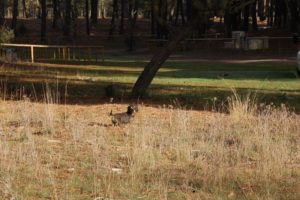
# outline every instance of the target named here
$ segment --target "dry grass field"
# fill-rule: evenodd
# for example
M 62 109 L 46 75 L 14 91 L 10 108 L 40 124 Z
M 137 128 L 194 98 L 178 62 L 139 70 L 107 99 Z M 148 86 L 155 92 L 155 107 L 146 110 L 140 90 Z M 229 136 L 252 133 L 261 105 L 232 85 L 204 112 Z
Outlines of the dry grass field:
M 69 105 L 56 104 L 50 94 L 46 95 L 44 103 L 31 102 L 25 98 L 19 101 L 0 101 L 0 199 L 130 199 L 274 199 L 300 199 L 300 116 L 288 111 L 284 106 L 277 108 L 262 105 L 257 106 L 248 98 L 243 99 L 233 95 L 228 106 L 229 113 L 220 113 L 179 109 L 168 105 L 157 107 L 139 105 L 139 111 L 131 124 L 112 127 L 109 112 L 125 112 L 127 104 Z

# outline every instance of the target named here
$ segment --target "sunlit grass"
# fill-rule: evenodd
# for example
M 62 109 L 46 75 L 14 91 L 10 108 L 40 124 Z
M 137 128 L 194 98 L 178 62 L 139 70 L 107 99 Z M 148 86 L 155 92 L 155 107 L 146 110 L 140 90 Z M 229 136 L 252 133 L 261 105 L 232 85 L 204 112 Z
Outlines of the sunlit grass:
M 245 88 L 256 89 L 279 90 L 300 90 L 300 86 L 299 81 L 296 77 L 295 72 L 295 65 L 250 64 L 213 64 L 209 65 L 186 61 L 169 61 L 159 71 L 154 80 L 155 85 L 156 84 L 182 86 L 199 86 L 227 88 Z M 108 60 L 102 65 L 78 65 L 44 64 L 37 64 L 37 66 L 42 67 L 44 70 L 33 69 L 35 68 L 11 70 L 6 71 L 6 74 L 19 75 L 27 75 L 38 78 L 42 75 L 50 78 L 67 79 L 73 80 L 79 77 L 83 78 L 92 77 L 97 81 L 127 83 L 134 83 L 145 65 L 147 61 L 121 60 Z M 223 77 L 224 73 L 228 75 L 228 77 Z
M 176 200 L 189 199 L 256 199 L 260 200 L 271 199 L 299 199 L 300 157 L 299 145 L 300 117 L 284 107 L 277 109 L 271 106 L 256 104 L 255 99 L 250 96 L 239 96 L 235 93 L 228 100 L 228 114 L 175 109 L 168 105 L 153 108 L 140 105 L 139 111 L 130 125 L 118 127 L 100 125 L 110 123 L 109 111 L 122 112 L 127 105 L 107 104 L 91 106 L 57 105 L 51 93 L 46 93 L 44 103 L 33 103 L 26 99 L 19 101 L 1 101 L 0 108 L 0 199 L 152 199 L 172 199 Z
M 148 93 L 151 98 L 157 97 L 166 99 L 175 98 L 186 100 L 187 98 L 190 105 L 203 107 L 203 104 L 207 104 L 206 99 L 217 97 L 221 103 L 231 91 L 233 89 L 258 93 L 262 97 L 262 101 L 275 102 L 277 106 L 283 103 L 295 107 L 300 108 L 300 84 L 295 72 L 296 66 L 292 64 L 276 64 L 248 63 L 244 64 L 238 63 L 203 63 L 195 61 L 181 60 L 171 60 L 164 65 L 159 71 L 155 77 Z M 21 67 L 16 66 L 2 67 L 0 69 L 4 79 L 25 82 L 43 83 L 45 82 L 63 85 L 74 85 L 69 92 L 70 95 L 75 94 L 87 96 L 98 96 L 93 92 L 96 90 L 83 89 L 79 89 L 79 86 L 87 85 L 93 85 L 101 91 L 107 84 L 116 84 L 123 87 L 122 98 L 124 92 L 128 94 L 147 62 L 146 60 L 123 60 L 110 58 L 103 63 L 77 64 L 70 65 L 64 64 L 52 64 L 38 63 L 33 66 L 30 64 L 26 64 Z M 104 94 L 104 92 L 99 92 L 99 96 Z

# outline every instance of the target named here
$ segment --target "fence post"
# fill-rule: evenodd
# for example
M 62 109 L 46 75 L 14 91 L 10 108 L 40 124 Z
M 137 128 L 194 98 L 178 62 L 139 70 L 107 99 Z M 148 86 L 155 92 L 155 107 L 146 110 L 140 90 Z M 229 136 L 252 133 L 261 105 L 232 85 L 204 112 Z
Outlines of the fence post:
M 279 38 L 278 40 L 278 51 L 280 57 L 281 55 L 281 42 Z
M 66 59 L 70 60 L 71 56 L 70 55 L 70 50 L 69 46 L 67 50 L 68 52 L 67 51 L 68 58 Z
M 34 46 L 32 45 L 30 46 L 31 50 L 31 62 L 34 63 Z
M 102 62 L 104 62 L 104 47 L 102 47 Z
M 90 63 L 91 59 L 91 48 L 88 48 L 88 60 Z
M 94 48 L 95 55 L 96 61 L 97 63 L 98 59 L 98 48 Z
M 66 48 L 64 47 L 62 48 L 63 52 L 63 61 L 67 60 L 66 59 Z

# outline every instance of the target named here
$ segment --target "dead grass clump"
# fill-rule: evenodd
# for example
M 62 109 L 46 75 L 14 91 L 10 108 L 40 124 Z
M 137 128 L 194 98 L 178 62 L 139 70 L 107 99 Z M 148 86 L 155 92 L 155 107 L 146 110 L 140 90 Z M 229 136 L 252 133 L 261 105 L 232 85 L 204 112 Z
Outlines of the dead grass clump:
M 260 110 L 249 100 L 232 99 L 229 106 L 230 114 L 191 111 L 176 109 L 161 109 L 139 106 L 140 111 L 131 124 L 117 127 L 96 125 L 110 123 L 109 110 L 123 110 L 127 106 L 110 104 L 95 106 L 58 105 L 50 103 L 40 104 L 23 101 L 15 102 L 1 101 L 0 106 L 0 187 L 0 198 L 41 199 L 94 199 L 99 198 L 124 199 L 278 199 L 296 199 L 300 197 L 298 190 L 300 171 L 300 151 L 299 147 L 300 137 L 300 117 L 283 107 L 276 109 L 270 106 Z

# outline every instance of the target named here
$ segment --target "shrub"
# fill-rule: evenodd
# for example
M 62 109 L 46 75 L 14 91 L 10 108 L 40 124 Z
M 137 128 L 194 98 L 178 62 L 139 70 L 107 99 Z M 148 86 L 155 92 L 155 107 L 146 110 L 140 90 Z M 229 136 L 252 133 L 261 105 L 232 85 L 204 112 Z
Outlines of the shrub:
M 14 31 L 4 26 L 0 27 L 0 43 L 6 43 L 11 41 L 14 37 Z

